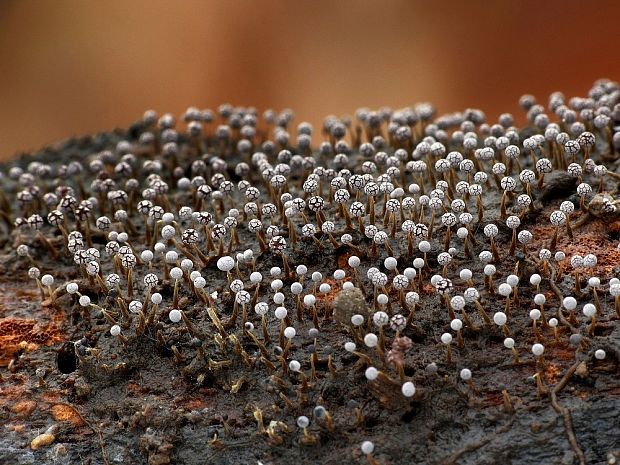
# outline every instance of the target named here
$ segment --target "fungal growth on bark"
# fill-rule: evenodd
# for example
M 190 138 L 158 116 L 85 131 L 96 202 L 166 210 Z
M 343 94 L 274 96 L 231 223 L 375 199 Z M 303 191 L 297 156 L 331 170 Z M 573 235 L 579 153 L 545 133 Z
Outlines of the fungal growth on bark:
M 131 129 L 74 141 L 3 165 L 0 174 L 0 269 L 4 294 L 14 282 L 24 289 L 25 312 L 3 299 L 0 326 L 2 388 L 10 400 L 0 401 L 15 442 L 27 437 L 35 463 L 77 463 L 85 453 L 95 463 L 219 463 L 336 463 L 482 463 L 483 448 L 492 462 L 543 463 L 550 456 L 563 463 L 600 463 L 620 451 L 617 417 L 600 413 L 618 411 L 620 336 L 620 85 L 600 79 L 583 98 L 553 93 L 546 106 L 527 94 L 518 101 L 525 115 L 504 114 L 490 122 L 479 108 L 439 116 L 428 102 L 402 108 L 358 109 L 353 117 L 327 116 L 320 128 L 296 120 L 293 112 L 221 105 L 216 111 L 191 108 L 178 117 L 149 110 Z M 44 438 L 17 422 L 30 417 L 38 432 L 52 428 Z M 544 439 L 521 444 L 516 439 L 537 433 Z M 21 455 L 0 450 L 14 464 Z

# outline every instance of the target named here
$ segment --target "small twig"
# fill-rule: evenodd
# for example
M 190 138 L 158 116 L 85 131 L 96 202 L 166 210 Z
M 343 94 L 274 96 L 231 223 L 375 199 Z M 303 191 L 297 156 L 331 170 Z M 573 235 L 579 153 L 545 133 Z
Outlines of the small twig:
M 562 415 L 567 436 L 570 444 L 581 465 L 585 465 L 586 461 L 585 456 L 577 441 L 572 421 L 572 417 L 569 409 L 560 405 L 557 400 L 557 395 L 566 385 L 581 363 L 584 363 L 581 361 L 577 361 L 570 367 L 562 378 L 551 391 L 551 403 L 556 412 Z
M 561 406 L 557 400 L 557 395 L 566 385 L 578 367 L 583 362 L 577 361 L 570 367 L 562 378 L 551 391 L 551 403 L 556 412 L 562 415 L 569 442 L 575 454 L 578 458 L 581 465 L 585 464 L 585 457 L 577 442 L 571 415 L 569 409 Z M 578 331 L 573 327 L 564 316 L 561 307 L 563 299 L 563 295 L 555 282 L 556 269 L 552 265 L 551 270 L 550 287 L 557 296 L 560 302 L 558 309 L 558 315 L 561 322 L 570 328 L 573 333 Z

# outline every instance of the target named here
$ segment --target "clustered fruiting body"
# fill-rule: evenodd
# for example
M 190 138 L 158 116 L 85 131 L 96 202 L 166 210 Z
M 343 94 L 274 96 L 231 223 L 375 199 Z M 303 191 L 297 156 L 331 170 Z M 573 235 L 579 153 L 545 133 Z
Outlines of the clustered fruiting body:
M 78 304 L 84 331 L 99 322 L 108 329 L 75 344 L 95 348 L 100 337 L 118 339 L 120 360 L 138 344 L 150 344 L 153 351 L 170 352 L 195 384 L 240 366 L 245 370 L 259 370 L 270 382 L 269 400 L 252 411 L 260 433 L 276 445 L 298 425 L 300 444 L 315 445 L 349 420 L 332 415 L 330 400 L 320 394 L 321 379 L 342 377 L 368 383 L 368 392 L 384 405 L 400 406 L 428 402 L 440 378 L 428 375 L 437 372 L 465 384 L 471 397 L 483 390 L 476 381 L 485 366 L 473 366 L 481 335 L 488 339 L 485 345 L 510 364 L 530 364 L 541 396 L 545 394 L 544 367 L 554 347 L 568 347 L 571 335 L 580 335 L 577 351 L 603 359 L 606 353 L 597 346 L 597 324 L 616 325 L 620 312 L 620 281 L 607 275 L 594 276 L 597 256 L 565 253 L 557 247 L 564 231 L 569 238 L 579 235 L 578 218 L 590 214 L 589 203 L 598 195 L 608 216 L 620 215 L 615 194 L 620 143 L 620 87 L 611 81 L 598 81 L 585 99 L 553 94 L 547 110 L 528 95 L 520 100 L 530 125 L 520 130 L 508 113 L 491 125 L 477 108 L 438 117 L 427 103 L 395 111 L 359 109 L 354 119 L 329 117 L 324 121 L 317 150 L 309 143 L 318 137 L 307 122 L 293 129 L 293 112 L 265 112 L 262 122 L 255 109 L 221 106 L 216 116 L 190 107 L 184 115 L 185 128 L 172 116 L 146 112 L 137 137 L 68 165 L 36 161 L 14 163 L 1 177 L 3 231 L 14 242 L 21 272 L 36 280 L 43 300 L 67 310 Z M 555 176 L 569 178 L 574 187 L 566 200 L 540 202 Z M 357 291 L 363 304 L 346 313 L 335 295 Z M 223 376 L 216 386 L 237 393 L 247 379 Z M 74 277 L 56 276 L 52 259 L 74 267 Z M 374 464 L 374 444 L 363 442 L 361 452 Z M 270 427 L 263 425 L 263 411 L 276 404 Z M 535 237 L 536 226 L 542 222 L 551 226 L 546 237 Z M 355 407 L 355 424 L 363 422 L 362 407 Z M 323 346 L 337 336 L 340 344 L 326 351 Z M 411 353 L 425 353 L 426 368 Z M 78 350 L 82 363 L 95 363 Z

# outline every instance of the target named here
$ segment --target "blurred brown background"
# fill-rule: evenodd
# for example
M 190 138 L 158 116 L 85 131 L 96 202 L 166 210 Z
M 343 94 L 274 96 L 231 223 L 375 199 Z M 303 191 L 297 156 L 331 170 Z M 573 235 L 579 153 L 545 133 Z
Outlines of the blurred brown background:
M 67 137 L 128 125 L 148 109 L 179 114 L 191 105 L 215 108 L 219 103 L 295 109 L 297 122 L 307 120 L 318 126 L 325 115 L 351 113 L 359 106 L 405 106 L 420 101 L 433 101 L 443 113 L 476 105 L 493 118 L 503 111 L 517 112 L 517 99 L 523 92 L 533 93 L 546 104 L 547 94 L 558 89 L 570 96 L 584 94 L 598 77 L 620 78 L 620 1 L 610 1 L 439 1 L 345 1 L 323 0 L 293 1 L 170 1 L 156 0 L 56 1 L 0 0 L 0 159 Z

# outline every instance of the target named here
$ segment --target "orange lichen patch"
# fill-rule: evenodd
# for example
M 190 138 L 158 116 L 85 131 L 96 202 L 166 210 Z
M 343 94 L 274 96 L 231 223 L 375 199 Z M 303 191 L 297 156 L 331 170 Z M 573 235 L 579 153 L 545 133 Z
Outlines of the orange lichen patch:
M 434 293 L 435 291 L 435 289 L 433 285 L 429 283 L 424 283 L 421 288 L 420 290 L 422 294 L 424 294 L 429 295 Z
M 6 319 L 2 319 L 0 322 L 0 337 L 15 337 L 19 334 L 29 334 L 32 330 L 35 325 L 36 325 L 36 321 L 32 320 Z
M 19 350 L 36 350 L 39 345 L 51 345 L 62 340 L 59 331 L 55 325 L 44 327 L 39 326 L 36 320 L 28 319 L 5 318 L 0 320 L 0 366 L 6 366 L 10 361 L 14 354 Z
M 559 350 L 555 352 L 554 351 L 554 356 L 558 359 L 564 361 L 573 361 L 575 356 L 574 354 L 574 350 Z
M 67 405 L 63 404 L 57 404 L 51 407 L 51 411 L 52 415 L 56 421 L 68 422 L 76 426 L 80 426 L 84 424 L 82 419 L 75 409 Z
M 546 382 L 551 384 L 555 384 L 558 380 L 562 373 L 562 368 L 555 364 L 547 363 L 544 370 L 544 374 Z
M 610 229 L 620 228 L 619 221 L 608 224 L 598 220 L 593 220 L 572 233 L 575 237 L 571 240 L 562 229 L 557 244 L 557 250 L 563 250 L 566 254 L 567 258 L 561 265 L 564 272 L 571 272 L 570 257 L 576 255 L 594 254 L 597 258 L 597 266 L 592 269 L 592 274 L 607 276 L 611 274 L 614 267 L 620 263 L 620 252 L 615 245 L 609 238 Z M 554 227 L 545 225 L 539 225 L 532 228 L 535 247 L 539 249 L 547 245 L 553 235 Z
M 27 384 L 19 384 L 17 385 L 3 385 L 0 391 L 0 408 L 5 408 L 10 411 L 11 411 L 22 402 L 29 402 L 24 400 L 26 398 L 30 395 Z M 29 408 L 31 404 L 25 403 L 18 407 L 16 412 L 17 416 L 21 415 L 25 410 L 24 409 Z
M 538 223 L 530 229 L 533 235 L 533 239 L 532 244 L 535 244 L 537 249 L 543 247 L 543 243 L 550 241 L 555 231 L 555 227 Z
M 41 395 L 41 400 L 50 403 L 58 402 L 61 397 L 61 392 L 57 390 L 51 391 L 53 390 L 46 390 Z M 65 392 L 63 395 L 67 394 Z
M 23 400 L 18 402 L 10 407 L 10 411 L 20 418 L 26 418 L 30 416 L 35 409 L 37 404 L 35 400 Z
M 582 400 L 586 400 L 589 396 L 587 392 L 585 391 L 581 391 L 577 394 Z
M 569 260 L 572 255 L 585 255 L 590 253 L 596 255 L 597 259 L 597 265 L 592 272 L 605 276 L 609 276 L 612 272 L 613 268 L 620 264 L 620 252 L 606 237 L 601 234 L 586 234 L 575 238 L 575 242 L 571 243 L 561 244 Z
M 194 410 L 200 410 L 204 409 L 207 405 L 205 401 L 201 399 L 193 398 L 191 398 L 186 401 L 183 402 L 183 407 L 189 411 Z

